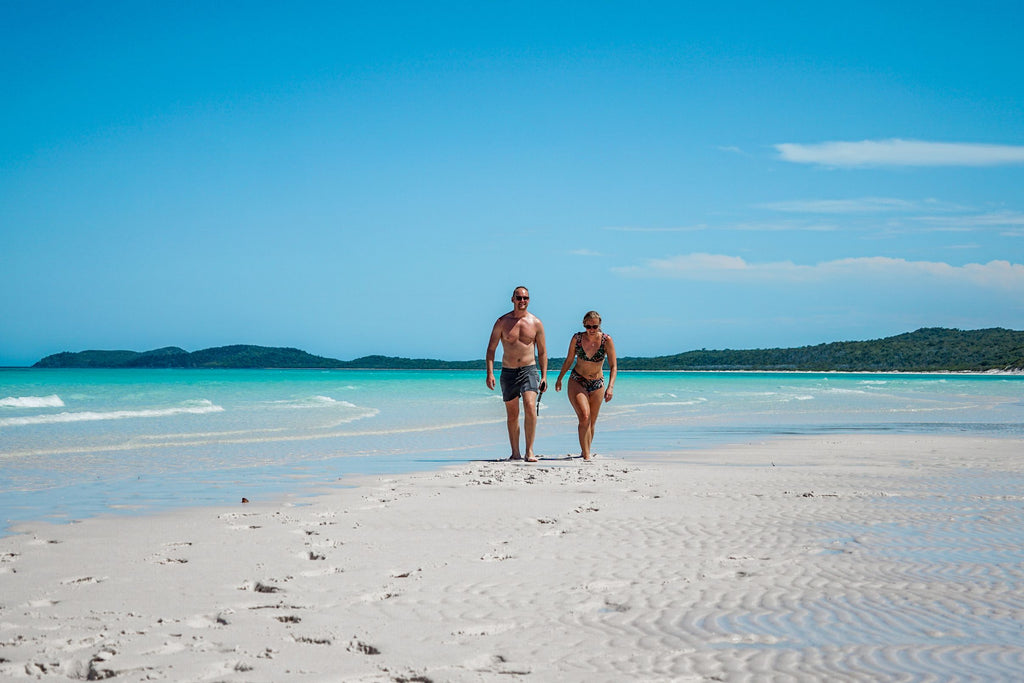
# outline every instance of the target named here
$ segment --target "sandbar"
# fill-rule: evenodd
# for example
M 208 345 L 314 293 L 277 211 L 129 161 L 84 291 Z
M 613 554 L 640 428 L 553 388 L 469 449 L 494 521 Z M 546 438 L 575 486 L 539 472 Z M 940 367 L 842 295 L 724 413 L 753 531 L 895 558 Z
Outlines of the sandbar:
M 639 458 L 545 459 L 535 464 L 475 460 L 431 472 L 359 478 L 313 496 L 259 501 L 219 508 L 190 508 L 149 515 L 94 518 L 71 524 L 22 523 L 0 542 L 0 678 L 5 680 L 338 681 L 500 681 L 1007 680 L 1024 671 L 1024 441 L 1012 438 L 870 434 L 790 437 L 705 450 L 668 451 Z

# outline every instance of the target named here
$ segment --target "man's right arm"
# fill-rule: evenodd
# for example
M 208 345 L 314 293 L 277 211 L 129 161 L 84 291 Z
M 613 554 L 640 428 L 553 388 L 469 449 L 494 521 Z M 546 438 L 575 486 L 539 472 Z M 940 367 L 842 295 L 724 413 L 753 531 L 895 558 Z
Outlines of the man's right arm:
M 495 354 L 500 338 L 501 331 L 500 326 L 500 319 L 493 327 L 488 344 L 485 358 L 486 362 L 486 383 L 488 388 L 493 390 L 496 384 L 494 373 L 494 364 Z

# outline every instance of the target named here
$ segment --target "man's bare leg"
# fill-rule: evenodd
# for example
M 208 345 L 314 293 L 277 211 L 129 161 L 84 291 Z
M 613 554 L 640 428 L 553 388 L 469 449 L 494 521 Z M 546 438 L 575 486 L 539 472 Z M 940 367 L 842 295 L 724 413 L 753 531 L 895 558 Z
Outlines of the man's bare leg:
M 526 443 L 526 462 L 538 462 L 538 460 L 534 452 L 533 447 L 537 421 L 537 392 L 523 392 L 523 401 L 525 414 L 524 421 L 524 427 Z
M 509 460 L 523 460 L 519 445 L 520 436 L 519 419 L 519 400 L 517 398 L 510 401 L 505 402 L 507 418 L 507 427 L 511 448 L 511 455 Z

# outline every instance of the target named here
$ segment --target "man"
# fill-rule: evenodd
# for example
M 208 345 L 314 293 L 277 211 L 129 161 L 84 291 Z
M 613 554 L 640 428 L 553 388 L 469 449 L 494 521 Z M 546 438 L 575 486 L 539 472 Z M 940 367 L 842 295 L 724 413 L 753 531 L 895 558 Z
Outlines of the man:
M 528 463 L 538 461 L 533 449 L 538 407 L 538 396 L 546 390 L 547 356 L 543 324 L 540 319 L 527 311 L 530 297 L 527 289 L 521 286 L 515 288 L 512 298 L 513 310 L 500 317 L 493 326 L 486 353 L 487 387 L 493 391 L 495 385 L 494 366 L 495 352 L 500 340 L 502 347 L 502 366 L 500 381 L 507 418 L 507 428 L 512 451 L 509 460 L 523 460 L 520 448 L 519 401 L 521 397 L 524 411 L 525 459 Z

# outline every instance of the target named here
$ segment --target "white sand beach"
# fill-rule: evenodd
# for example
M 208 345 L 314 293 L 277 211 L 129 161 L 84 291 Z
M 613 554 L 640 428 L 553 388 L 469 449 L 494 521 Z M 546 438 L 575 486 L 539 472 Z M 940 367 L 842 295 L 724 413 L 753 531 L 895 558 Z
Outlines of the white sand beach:
M 91 519 L 74 524 L 25 523 L 0 542 L 0 678 L 5 680 L 338 681 L 479 681 L 1010 680 L 1024 670 L 1024 490 L 1020 440 L 906 435 L 837 435 L 794 438 L 704 451 L 667 452 L 644 460 L 544 460 L 535 465 L 477 461 L 436 472 L 369 478 L 315 497 L 240 504 L 230 509 L 194 508 L 146 516 Z

